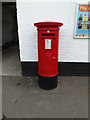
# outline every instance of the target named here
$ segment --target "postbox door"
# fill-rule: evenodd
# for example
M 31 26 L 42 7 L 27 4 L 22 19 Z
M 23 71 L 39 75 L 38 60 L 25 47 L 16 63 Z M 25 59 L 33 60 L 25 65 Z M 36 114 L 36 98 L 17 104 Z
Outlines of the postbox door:
M 58 70 L 57 71 L 58 67 L 58 41 L 57 37 L 56 37 L 52 35 L 53 36 L 44 36 L 42 37 L 41 35 L 41 39 L 38 40 L 40 40 L 39 43 L 41 44 L 38 44 L 38 48 L 39 56 L 38 57 L 39 61 L 38 66 L 39 64 L 39 72 L 38 70 L 39 74 L 40 74 L 44 76 L 51 76 L 56 75 Z M 54 34 L 56 34 L 55 32 Z

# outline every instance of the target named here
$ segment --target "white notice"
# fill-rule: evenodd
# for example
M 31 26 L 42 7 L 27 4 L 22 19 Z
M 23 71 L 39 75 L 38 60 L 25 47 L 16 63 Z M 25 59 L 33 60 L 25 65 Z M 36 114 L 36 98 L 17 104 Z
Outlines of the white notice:
M 45 49 L 51 49 L 51 39 L 45 39 Z

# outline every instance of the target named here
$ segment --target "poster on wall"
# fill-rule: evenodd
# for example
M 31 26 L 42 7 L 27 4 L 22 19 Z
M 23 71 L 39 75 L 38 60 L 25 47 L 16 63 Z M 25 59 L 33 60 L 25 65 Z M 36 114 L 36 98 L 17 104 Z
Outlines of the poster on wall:
M 90 38 L 90 5 L 86 4 L 77 4 L 77 12 L 76 10 L 77 14 L 76 12 L 76 18 L 75 29 L 74 38 Z

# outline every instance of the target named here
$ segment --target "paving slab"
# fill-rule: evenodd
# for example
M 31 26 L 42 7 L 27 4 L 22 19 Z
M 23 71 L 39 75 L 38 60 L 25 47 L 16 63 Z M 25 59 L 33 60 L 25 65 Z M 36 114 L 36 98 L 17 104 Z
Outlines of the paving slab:
M 3 76 L 3 82 L 2 80 L 3 90 L 2 88 L 3 106 L 2 104 L 3 115 L 7 117 L 8 118 L 88 118 L 88 77 L 80 77 L 75 76 L 69 77 L 71 76 L 65 77 L 59 77 L 58 86 L 56 89 L 50 90 L 43 90 L 39 88 L 38 83 L 38 78 L 37 76 L 31 77 L 13 76 Z

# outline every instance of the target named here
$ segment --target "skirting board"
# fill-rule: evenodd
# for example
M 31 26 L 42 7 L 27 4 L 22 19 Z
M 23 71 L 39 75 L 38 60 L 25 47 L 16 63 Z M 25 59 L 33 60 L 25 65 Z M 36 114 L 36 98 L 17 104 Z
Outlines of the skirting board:
M 89 67 L 90 69 L 89 65 L 90 67 L 90 63 L 81 63 L 77 62 L 79 63 L 75 62 L 59 62 L 58 65 L 58 71 L 60 76 L 90 76 L 90 72 Z M 22 75 L 25 76 L 31 76 L 38 75 L 38 62 L 21 62 L 22 70 Z

